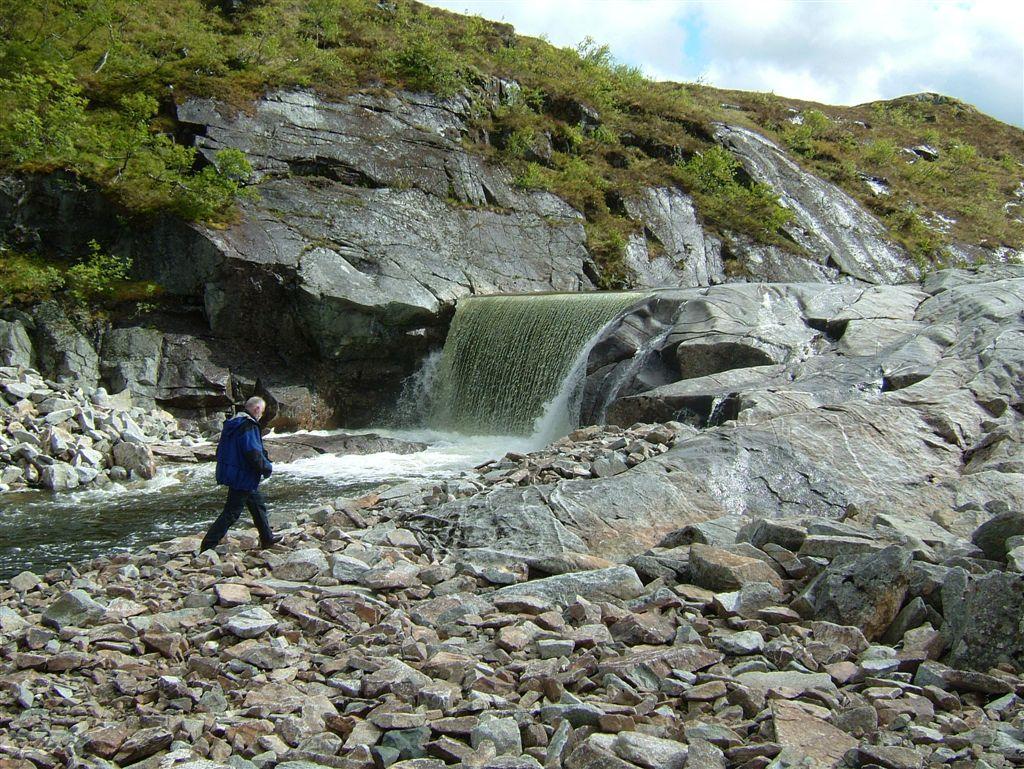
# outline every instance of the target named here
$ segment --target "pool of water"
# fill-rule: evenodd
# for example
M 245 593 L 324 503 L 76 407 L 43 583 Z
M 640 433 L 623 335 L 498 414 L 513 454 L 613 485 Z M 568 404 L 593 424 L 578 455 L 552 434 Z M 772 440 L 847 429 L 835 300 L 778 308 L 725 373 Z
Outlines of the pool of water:
M 215 485 L 213 464 L 165 466 L 154 480 L 102 489 L 54 493 L 35 490 L 0 494 L 0 578 L 9 578 L 27 568 L 40 573 L 56 566 L 79 563 L 102 555 L 133 551 L 149 543 L 187 534 L 201 535 L 221 510 L 226 491 Z M 261 485 L 269 504 L 272 523 L 278 528 L 322 501 L 341 496 L 353 496 L 407 481 L 452 478 L 480 463 L 512 451 L 526 452 L 538 448 L 542 440 L 517 436 L 470 436 L 430 431 L 373 430 L 380 434 L 428 444 L 427 450 L 411 454 L 325 455 L 276 466 L 273 476 Z M 251 519 L 246 511 L 235 527 L 251 527 Z

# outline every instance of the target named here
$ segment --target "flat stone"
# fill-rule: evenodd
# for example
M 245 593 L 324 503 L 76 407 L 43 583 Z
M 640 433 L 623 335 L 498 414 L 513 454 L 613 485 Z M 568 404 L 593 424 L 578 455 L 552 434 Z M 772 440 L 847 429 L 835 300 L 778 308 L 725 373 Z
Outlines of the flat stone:
M 772 700 L 771 707 L 776 741 L 785 748 L 795 751 L 800 758 L 809 758 L 817 766 L 831 767 L 839 763 L 847 751 L 857 746 L 857 741 L 847 734 L 824 720 L 810 713 L 798 704 L 776 699 Z
M 267 632 L 277 626 L 277 620 L 267 610 L 257 607 L 242 610 L 228 617 L 224 623 L 224 629 L 236 636 L 244 639 L 255 638 Z
M 755 654 L 763 650 L 765 642 L 763 636 L 755 631 L 744 631 L 715 637 L 714 642 L 719 649 L 729 655 L 741 656 Z
M 745 686 L 766 691 L 787 689 L 802 693 L 817 689 L 832 693 L 837 691 L 835 684 L 830 676 L 825 673 L 803 673 L 792 671 L 780 671 L 776 672 L 745 672 L 736 676 L 737 680 Z
M 533 596 L 560 606 L 566 606 L 579 597 L 583 597 L 592 600 L 606 600 L 610 598 L 625 600 L 635 598 L 643 593 L 644 587 L 635 570 L 628 566 L 617 566 L 611 568 L 557 575 L 501 588 L 495 592 L 494 599 L 502 599 L 526 596 Z
M 861 765 L 874 764 L 889 769 L 921 769 L 924 763 L 924 757 L 913 749 L 897 747 L 861 745 L 857 750 L 857 757 Z
M 37 575 L 30 571 L 23 571 L 10 579 L 10 585 L 16 592 L 24 593 L 29 591 L 40 584 L 41 580 Z
M 746 584 L 754 582 L 765 582 L 780 590 L 784 587 L 781 577 L 766 562 L 706 545 L 694 544 L 690 550 L 690 564 L 691 576 L 694 583 L 709 590 L 720 591 L 737 591 Z
M 93 600 L 91 596 L 83 590 L 75 589 L 65 593 L 47 608 L 42 617 L 43 624 L 58 631 L 67 626 L 85 627 L 96 623 L 102 618 L 106 610 L 104 606 Z
M 612 748 L 616 755 L 645 769 L 685 769 L 687 757 L 687 745 L 673 740 L 664 739 L 634 731 L 618 732 Z
M 306 548 L 290 552 L 283 561 L 273 567 L 273 575 L 275 579 L 297 582 L 303 582 L 328 571 L 329 567 L 325 553 L 318 548 Z
M 249 589 L 245 585 L 234 583 L 218 583 L 214 588 L 218 605 L 226 607 L 233 607 L 250 603 L 251 599 L 251 595 Z

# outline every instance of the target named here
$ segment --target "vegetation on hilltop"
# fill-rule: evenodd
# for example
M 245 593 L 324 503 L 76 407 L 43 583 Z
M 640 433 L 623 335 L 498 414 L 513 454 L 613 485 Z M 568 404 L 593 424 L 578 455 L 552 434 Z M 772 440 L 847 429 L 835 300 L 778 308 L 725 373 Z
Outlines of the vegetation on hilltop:
M 519 83 L 518 94 L 496 109 L 478 104 L 474 148 L 510 166 L 520 186 L 550 188 L 585 213 L 590 248 L 600 260 L 607 285 L 621 283 L 620 256 L 634 225 L 623 213 L 622 197 L 651 184 L 677 185 L 692 194 L 707 225 L 725 236 L 731 231 L 793 248 L 779 233 L 789 214 L 767 189 L 748 180 L 731 158 L 711 141 L 715 120 L 753 127 L 784 145 L 809 169 L 828 177 L 877 212 L 923 266 L 942 260 L 943 245 L 954 240 L 1024 248 L 1020 208 L 1005 207 L 1020 183 L 1024 132 L 993 120 L 956 101 L 906 99 L 847 109 L 808 104 L 771 95 L 721 91 L 693 84 L 654 83 L 611 59 L 608 48 L 587 40 L 575 49 L 557 48 L 542 40 L 517 36 L 509 26 L 426 7 L 409 0 L 272 0 L 221 2 L 194 0 L 6 0 L 0 13 L 0 131 L 0 165 L 32 171 L 66 168 L 95 183 L 129 211 L 171 210 L 188 219 L 227 221 L 236 197 L 245 193 L 249 168 L 241 153 L 226 150 L 209 166 L 176 135 L 172 104 L 184 95 L 210 95 L 241 107 L 267 89 L 284 86 L 312 87 L 330 98 L 359 89 L 399 87 L 452 95 L 498 77 Z M 936 161 L 908 155 L 904 148 L 925 144 L 939 151 Z M 863 175 L 885 180 L 891 194 L 873 195 Z

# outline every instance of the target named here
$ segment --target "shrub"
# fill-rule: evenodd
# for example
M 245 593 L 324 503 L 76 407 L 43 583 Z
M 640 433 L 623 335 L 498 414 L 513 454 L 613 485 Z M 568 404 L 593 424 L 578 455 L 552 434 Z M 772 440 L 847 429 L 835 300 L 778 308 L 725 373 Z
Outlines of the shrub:
M 693 192 L 698 206 L 704 215 L 733 229 L 750 233 L 763 240 L 771 241 L 792 218 L 792 212 L 781 204 L 772 189 L 761 183 L 745 185 L 739 179 L 739 162 L 723 147 L 714 146 L 697 154 L 677 167 L 684 185 Z
M 38 259 L 0 249 L 0 307 L 18 304 L 31 304 L 51 298 L 54 293 L 63 287 L 64 282 L 60 271 Z
M 548 189 L 549 182 L 548 178 L 543 169 L 540 165 L 534 162 L 529 162 L 525 167 L 521 173 L 514 177 L 514 184 L 518 187 L 524 189 Z
M 412 90 L 432 91 L 442 96 L 451 96 L 465 86 L 465 80 L 457 53 L 437 39 L 426 34 L 421 34 L 410 39 L 401 47 L 387 56 L 388 63 L 394 75 L 400 79 Z
M 886 139 L 880 139 L 869 144 L 866 149 L 864 155 L 865 161 L 876 167 L 884 167 L 890 165 L 896 157 L 898 149 L 893 141 Z
M 965 167 L 973 165 L 977 158 L 978 154 L 977 149 L 970 144 L 958 142 L 954 142 L 947 148 L 946 152 L 949 162 L 954 168 L 961 169 Z
M 785 142 L 789 148 L 800 154 L 809 156 L 817 153 L 815 140 L 825 136 L 831 126 L 831 122 L 825 114 L 818 110 L 810 109 L 802 113 L 802 122 L 798 124 L 790 124 L 783 133 Z
M 69 295 L 73 301 L 82 306 L 92 305 L 112 297 L 116 284 L 127 279 L 131 264 L 130 257 L 113 255 L 104 252 L 94 239 L 89 242 L 89 255 L 67 270 L 65 284 Z
M 81 88 L 67 67 L 48 65 L 36 72 L 25 72 L 0 81 L 0 154 L 17 163 L 45 164 L 66 162 L 74 159 L 77 145 L 85 131 L 85 108 L 88 102 L 81 94 Z

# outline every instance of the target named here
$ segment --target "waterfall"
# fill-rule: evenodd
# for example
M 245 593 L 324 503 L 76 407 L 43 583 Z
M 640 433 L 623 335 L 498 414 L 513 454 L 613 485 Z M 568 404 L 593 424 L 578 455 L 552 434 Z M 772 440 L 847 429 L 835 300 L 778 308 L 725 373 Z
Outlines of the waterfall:
M 439 363 L 431 399 L 433 407 L 430 423 L 436 428 L 474 434 L 530 434 L 538 430 L 571 429 L 579 415 L 570 413 L 581 385 L 586 355 L 600 331 L 626 309 L 645 295 L 637 293 L 617 293 L 506 295 L 460 299 Z

